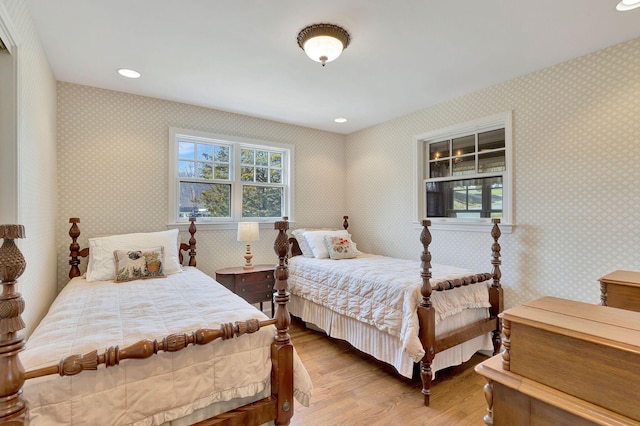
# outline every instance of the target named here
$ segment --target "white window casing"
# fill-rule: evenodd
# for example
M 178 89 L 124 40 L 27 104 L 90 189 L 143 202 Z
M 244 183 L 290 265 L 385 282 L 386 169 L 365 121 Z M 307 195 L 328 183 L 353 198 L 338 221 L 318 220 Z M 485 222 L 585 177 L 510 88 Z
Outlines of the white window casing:
M 512 232 L 513 220 L 513 191 L 512 178 L 513 172 L 512 139 L 513 135 L 512 124 L 512 112 L 509 111 L 491 116 L 424 133 L 414 136 L 414 203 L 413 207 L 415 223 L 419 224 L 422 219 L 430 219 L 432 224 L 431 229 L 437 229 L 463 231 L 486 231 L 491 225 L 491 219 L 487 217 L 464 218 L 458 217 L 427 217 L 427 210 L 426 189 L 427 182 L 442 182 L 447 183 L 467 179 L 484 179 L 494 177 L 502 177 L 502 199 L 501 230 L 506 233 Z M 464 154 L 456 160 L 461 161 L 466 158 L 470 160 L 475 158 L 475 174 L 472 170 L 470 175 L 461 174 L 454 176 L 452 172 L 445 177 L 440 178 L 427 175 L 428 165 L 434 161 L 428 159 L 428 146 L 435 143 L 475 135 L 504 127 L 505 144 L 504 148 L 505 166 L 503 171 L 478 173 L 479 162 L 477 158 L 482 154 L 477 150 L 470 154 Z M 449 159 L 461 155 L 460 153 L 449 152 Z M 477 149 L 478 136 L 475 136 Z
M 173 227 L 188 224 L 188 215 L 183 211 L 181 216 L 179 211 L 181 183 L 197 185 L 201 183 L 222 187 L 229 185 L 231 193 L 230 200 L 230 214 L 225 217 L 197 217 L 198 229 L 236 229 L 238 221 L 249 220 L 267 224 L 286 216 L 293 221 L 294 191 L 293 185 L 294 181 L 293 171 L 294 145 L 210 133 L 171 127 L 169 131 L 168 156 L 168 226 Z M 269 188 L 282 189 L 281 217 L 243 217 L 242 185 Z M 202 175 L 191 178 L 180 177 L 178 173 L 180 160 L 183 164 L 192 162 L 179 159 L 178 150 L 179 142 L 203 143 L 197 147 L 206 146 L 228 148 L 229 156 L 228 164 L 218 161 L 213 157 L 208 157 L 206 161 L 194 157 L 193 166 L 199 171 L 201 165 L 209 168 L 208 179 L 201 179 Z M 268 151 L 281 159 L 281 168 L 268 166 L 269 182 L 250 182 L 241 180 L 241 162 L 240 155 L 243 148 L 247 150 Z M 220 165 L 223 170 L 228 167 L 228 179 L 219 177 L 212 169 Z M 271 172 L 280 172 L 281 182 L 271 184 Z M 254 173 L 263 166 L 255 167 Z M 197 208 L 194 204 L 194 215 Z

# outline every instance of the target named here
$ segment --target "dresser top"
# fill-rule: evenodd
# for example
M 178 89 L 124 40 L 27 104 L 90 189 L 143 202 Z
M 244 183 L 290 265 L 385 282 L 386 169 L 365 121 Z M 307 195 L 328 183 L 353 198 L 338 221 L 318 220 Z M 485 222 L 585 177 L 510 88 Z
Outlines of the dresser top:
M 254 265 L 253 268 L 246 269 L 242 266 L 238 267 L 232 267 L 215 270 L 216 274 L 227 275 L 244 274 L 248 273 L 257 272 L 274 271 L 276 264 L 262 264 L 260 265 Z
M 604 306 L 551 297 L 545 297 L 505 311 L 500 315 L 504 319 L 516 323 L 520 323 L 556 333 L 615 347 L 640 354 L 640 312 L 636 312 Z
M 600 278 L 600 283 L 610 283 L 626 285 L 631 286 L 635 286 L 640 287 L 640 272 L 636 271 L 621 270 L 617 270 Z

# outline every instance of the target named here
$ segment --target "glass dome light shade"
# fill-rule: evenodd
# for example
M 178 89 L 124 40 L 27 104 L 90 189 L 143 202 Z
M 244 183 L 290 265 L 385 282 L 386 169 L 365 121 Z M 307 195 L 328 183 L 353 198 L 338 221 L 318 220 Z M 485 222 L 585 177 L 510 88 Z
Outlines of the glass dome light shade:
M 619 11 L 626 11 L 634 9 L 640 7 L 640 0 L 622 0 L 617 4 L 616 9 Z
M 330 36 L 318 36 L 311 38 L 304 43 L 303 48 L 308 57 L 314 61 L 323 63 L 330 62 L 338 58 L 342 52 L 343 48 L 342 42 L 335 38 Z

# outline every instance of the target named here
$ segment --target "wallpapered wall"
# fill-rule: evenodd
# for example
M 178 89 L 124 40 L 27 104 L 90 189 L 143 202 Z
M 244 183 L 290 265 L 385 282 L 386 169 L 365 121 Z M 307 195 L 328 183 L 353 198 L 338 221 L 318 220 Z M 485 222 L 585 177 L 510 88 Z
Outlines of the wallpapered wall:
M 167 172 L 169 128 L 176 127 L 211 133 L 295 144 L 295 225 L 313 226 L 325 224 L 345 208 L 344 135 L 327 132 L 184 104 L 67 83 L 58 82 L 58 187 L 59 205 L 56 232 L 58 247 L 58 286 L 63 287 L 68 280 L 69 217 L 80 217 L 81 246 L 86 246 L 88 236 L 162 230 L 167 228 Z M 243 265 L 245 244 L 236 241 L 236 230 L 198 230 L 198 268 L 214 276 L 217 268 Z M 252 243 L 253 264 L 276 263 L 273 244 L 276 234 L 272 227 L 267 229 L 261 228 L 260 241 Z M 181 232 L 181 240 L 188 241 L 188 233 Z
M 509 307 L 546 295 L 599 304 L 599 277 L 617 269 L 640 269 L 640 192 L 637 187 L 640 176 L 640 40 L 635 39 L 399 118 L 347 136 L 347 210 L 351 217 L 354 239 L 363 250 L 416 259 L 420 255 L 419 228 L 413 224 L 413 143 L 415 135 L 507 111 L 513 111 L 514 175 L 514 231 L 501 237 L 505 304 Z M 432 261 L 490 271 L 491 239 L 487 233 L 433 230 Z
M 18 282 L 18 291 L 23 295 L 26 305 L 22 317 L 26 324 L 24 334 L 28 336 L 46 312 L 57 293 L 56 282 L 55 226 L 56 204 L 56 82 L 41 45 L 35 28 L 24 1 L 8 0 L 3 3 L 7 15 L 2 18 L 11 22 L 11 26 L 16 33 L 12 35 L 18 44 L 17 66 L 19 83 L 17 92 L 18 110 L 18 223 L 25 226 L 26 238 L 17 241 L 27 262 L 26 270 Z M 12 143 L 15 141 L 0 141 L 0 143 Z

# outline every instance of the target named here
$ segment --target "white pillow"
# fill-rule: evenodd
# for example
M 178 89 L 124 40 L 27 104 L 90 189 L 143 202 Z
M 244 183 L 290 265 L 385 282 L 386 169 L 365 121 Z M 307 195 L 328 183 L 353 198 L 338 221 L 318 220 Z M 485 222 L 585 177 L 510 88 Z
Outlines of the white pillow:
M 164 246 L 164 273 L 168 275 L 182 271 L 178 254 L 178 229 L 171 229 L 171 230 L 149 233 L 135 233 L 93 238 L 89 238 L 89 257 L 86 276 L 86 280 L 90 282 L 94 281 L 111 280 L 115 280 L 115 264 L 114 251 L 119 250 L 141 250 L 149 247 L 160 246 Z
M 326 236 L 340 236 L 348 238 L 351 235 L 345 230 L 330 231 L 324 230 L 319 230 L 315 231 L 306 231 L 302 234 L 306 242 L 311 249 L 315 258 L 321 259 L 330 257 L 324 238 Z
M 313 258 L 314 256 L 312 251 L 308 244 L 304 238 L 304 233 L 308 230 L 304 228 L 299 228 L 292 231 L 291 234 L 296 238 L 299 247 L 304 257 Z

